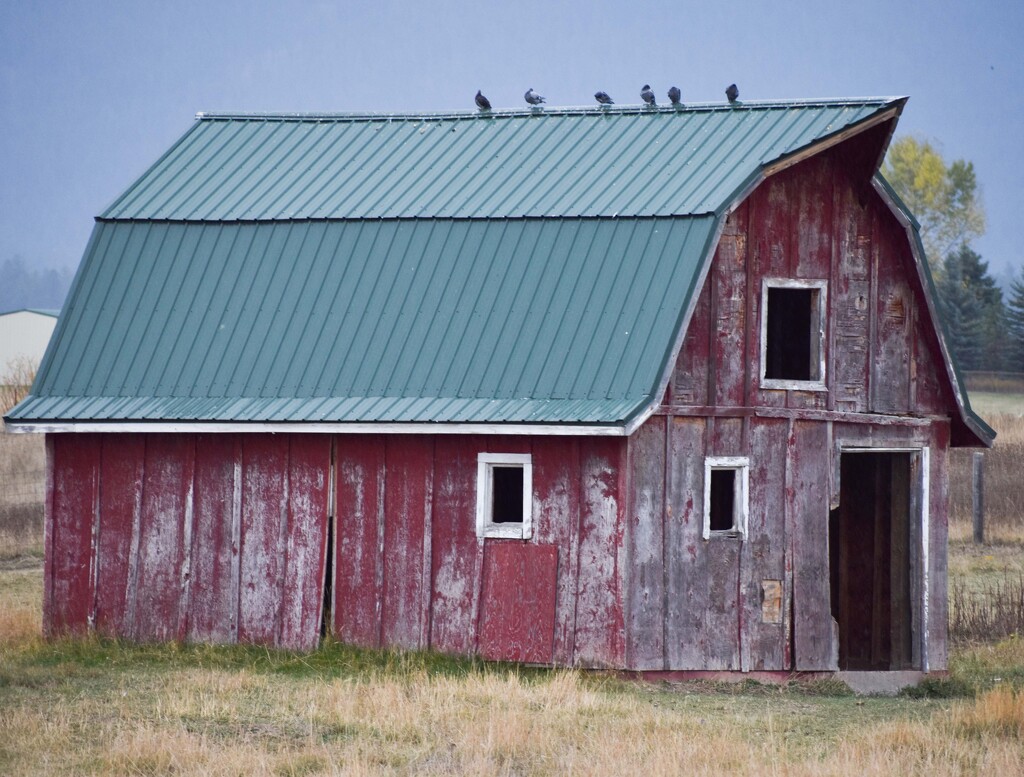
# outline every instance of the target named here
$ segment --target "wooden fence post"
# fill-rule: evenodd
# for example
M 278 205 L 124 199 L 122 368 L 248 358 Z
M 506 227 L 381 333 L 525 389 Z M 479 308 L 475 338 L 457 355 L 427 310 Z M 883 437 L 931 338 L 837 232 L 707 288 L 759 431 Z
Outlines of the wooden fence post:
M 973 457 L 972 485 L 973 529 L 973 540 L 975 544 L 984 544 L 984 475 L 983 468 L 984 456 L 983 452 L 974 452 Z

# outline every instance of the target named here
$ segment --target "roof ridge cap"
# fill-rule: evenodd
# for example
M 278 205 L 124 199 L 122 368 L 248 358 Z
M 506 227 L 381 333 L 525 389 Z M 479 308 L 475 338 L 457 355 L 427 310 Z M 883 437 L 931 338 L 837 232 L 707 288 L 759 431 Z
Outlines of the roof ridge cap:
M 628 105 L 601 107 L 597 106 L 567 106 L 561 107 L 496 109 L 485 112 L 474 110 L 402 113 L 371 112 L 197 112 L 195 118 L 199 121 L 309 121 L 313 122 L 332 121 L 407 121 L 458 120 L 497 118 L 592 115 L 652 115 L 761 109 L 774 109 L 876 105 L 885 106 L 907 99 L 903 96 L 880 96 L 874 97 L 738 101 L 734 103 L 722 102 L 689 102 L 680 107 L 664 106 Z

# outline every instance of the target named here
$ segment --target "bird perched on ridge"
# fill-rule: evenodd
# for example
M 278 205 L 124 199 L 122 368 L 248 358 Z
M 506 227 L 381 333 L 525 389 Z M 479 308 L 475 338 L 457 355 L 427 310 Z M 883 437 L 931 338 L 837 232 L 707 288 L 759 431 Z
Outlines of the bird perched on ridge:
M 727 87 L 726 91 L 726 95 L 729 102 L 734 102 L 738 99 L 739 91 L 737 85 L 734 83 Z
M 611 105 L 615 103 L 613 101 L 608 94 L 602 91 L 597 91 L 594 96 L 597 102 L 602 105 Z
M 679 88 L 673 85 L 668 91 L 668 97 L 672 105 L 676 106 L 681 104 L 681 92 Z
M 533 106 L 539 105 L 546 102 L 545 98 L 534 91 L 532 87 L 527 90 L 524 96 L 525 101 L 530 105 Z
M 488 99 L 478 90 L 475 97 L 475 102 L 477 106 L 480 110 L 487 111 L 491 111 L 491 105 Z
M 650 85 L 646 84 L 642 88 L 640 95 L 644 103 L 649 106 L 655 106 L 656 104 L 655 94 L 651 89 Z

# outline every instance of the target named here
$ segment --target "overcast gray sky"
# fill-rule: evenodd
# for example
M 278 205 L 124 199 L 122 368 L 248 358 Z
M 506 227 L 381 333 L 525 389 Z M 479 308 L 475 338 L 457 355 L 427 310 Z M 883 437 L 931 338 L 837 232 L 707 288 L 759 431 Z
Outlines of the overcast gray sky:
M 482 89 L 496 107 L 521 107 L 523 92 L 532 85 L 555 106 L 590 104 L 595 90 L 607 90 L 619 104 L 639 102 L 639 86 L 649 82 L 661 98 L 672 83 L 691 101 L 722 100 L 725 86 L 737 81 L 745 99 L 910 95 L 898 132 L 936 139 L 947 159 L 964 158 L 975 163 L 989 217 L 988 232 L 975 246 L 996 272 L 1024 264 L 1017 235 L 1024 182 L 1024 70 L 1020 51 L 1024 32 L 1024 1 L 1010 0 L 884 2 L 880 0 L 793 2 L 782 0 L 733 0 L 729 2 L 486 2 L 320 2 L 95 0 L 3 0 L 0 4 L 0 261 L 19 255 L 34 266 L 77 266 L 91 230 L 92 219 L 188 129 L 197 111 L 404 112 L 472 109 L 475 90 Z

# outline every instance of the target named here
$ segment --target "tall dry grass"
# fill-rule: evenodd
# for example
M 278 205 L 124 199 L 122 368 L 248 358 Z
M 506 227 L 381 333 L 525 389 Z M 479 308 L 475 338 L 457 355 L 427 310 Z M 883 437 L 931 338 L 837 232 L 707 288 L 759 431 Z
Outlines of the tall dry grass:
M 964 579 L 954 579 L 949 582 L 949 638 L 956 643 L 969 643 L 1000 640 L 1015 635 L 1024 635 L 1024 574 L 1011 575 L 1005 572 L 1002 578 L 972 586 Z
M 4 415 L 27 395 L 34 380 L 37 368 L 37 364 L 31 359 L 20 355 L 9 361 L 0 373 L 0 416 Z
M 17 774 L 276 775 L 352 774 L 511 775 L 810 775 L 814 776 L 1024 774 L 1024 693 L 1001 687 L 943 711 L 912 701 L 890 720 L 872 719 L 878 701 L 841 700 L 861 717 L 843 710 L 846 728 L 832 730 L 808 748 L 800 734 L 819 725 L 810 716 L 837 715 L 836 699 L 821 703 L 755 696 L 729 698 L 639 687 L 599 686 L 573 672 L 555 672 L 533 679 L 510 673 L 474 672 L 460 678 L 419 674 L 303 682 L 245 671 L 195 669 L 165 673 L 129 671 L 116 678 L 98 671 L 69 681 L 56 678 L 38 688 L 11 688 L 0 700 L 0 765 Z
M 42 435 L 17 435 L 5 433 L 0 423 L 0 559 L 41 552 L 43 540 L 43 528 L 45 485 L 45 444 Z
M 45 491 L 45 450 L 42 435 L 14 435 L 6 433 L 0 420 L 0 559 L 31 553 L 39 553 L 43 540 L 43 503 Z M 27 395 L 35 376 L 36 364 L 28 358 L 20 357 L 11 361 L 0 375 L 0 417 Z
M 1024 545 L 1024 415 L 1001 413 L 987 416 L 986 420 L 998 432 L 993 448 L 984 453 L 984 495 L 986 539 Z M 971 538 L 973 520 L 972 472 L 974 451 L 970 449 L 952 449 L 950 453 L 950 536 L 955 542 Z

